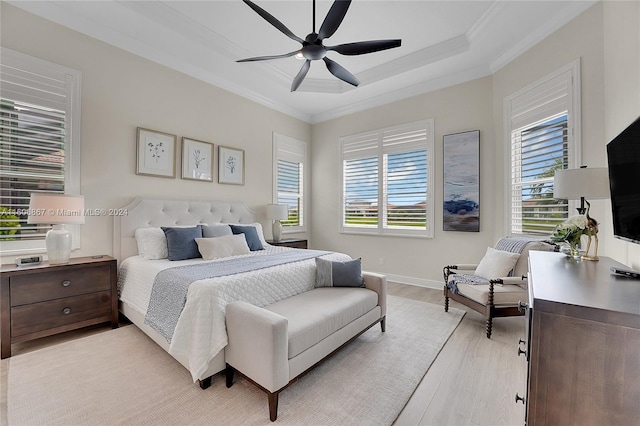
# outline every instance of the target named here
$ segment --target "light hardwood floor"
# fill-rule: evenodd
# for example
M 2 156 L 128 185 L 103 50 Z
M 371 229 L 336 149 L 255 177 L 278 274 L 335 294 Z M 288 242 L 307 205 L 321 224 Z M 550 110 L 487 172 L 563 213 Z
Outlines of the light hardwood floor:
M 524 337 L 524 317 L 494 319 L 492 339 L 486 339 L 484 318 L 480 314 L 452 301 L 449 306 L 466 310 L 466 314 L 432 365 L 395 423 L 399 426 L 410 425 L 492 425 L 522 425 L 524 421 L 524 405 L 515 403 L 515 393 L 524 394 L 526 381 L 526 369 L 524 357 L 516 356 L 518 339 Z M 14 355 L 31 351 L 106 330 L 108 327 L 95 326 L 58 335 L 13 345 L 12 350 Z M 444 300 L 441 290 L 437 290 L 389 282 L 388 294 L 432 303 L 443 306 Z M 6 368 L 0 370 L 0 412 L 6 413 Z M 2 414 L 0 425 L 6 424 L 6 417 Z M 388 324 L 392 323 L 393 317 L 388 317 Z
M 465 310 L 466 314 L 439 354 L 395 423 L 399 425 L 523 425 L 525 405 L 515 403 L 516 391 L 524 396 L 526 384 L 526 364 L 524 356 L 517 357 L 518 340 L 524 337 L 524 317 L 499 318 L 494 320 L 492 339 L 486 339 L 484 316 L 450 300 L 450 306 Z M 388 284 L 388 294 L 433 303 L 444 307 L 443 291 L 393 283 Z M 388 318 L 389 325 L 394 319 Z

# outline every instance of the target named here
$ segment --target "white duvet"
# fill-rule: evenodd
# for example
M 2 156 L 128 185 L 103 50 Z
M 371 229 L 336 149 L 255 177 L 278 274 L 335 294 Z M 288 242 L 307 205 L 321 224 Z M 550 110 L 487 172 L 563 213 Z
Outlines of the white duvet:
M 189 361 L 189 369 L 195 382 L 206 370 L 209 363 L 227 344 L 225 321 L 225 305 L 233 301 L 243 300 L 258 306 L 265 306 L 311 289 L 315 282 L 315 258 L 249 272 L 197 281 L 191 284 L 187 293 L 187 301 L 177 323 L 168 352 L 174 356 L 184 355 Z M 180 261 L 158 260 L 146 260 L 139 256 L 134 256 L 122 261 L 119 272 L 120 299 L 143 315 L 147 312 L 155 276 L 162 270 L 173 267 L 206 262 L 222 262 L 226 260 L 205 261 L 201 259 L 193 259 Z M 249 257 L 293 249 L 282 247 L 266 246 L 267 249 L 236 257 Z M 321 257 L 331 260 L 346 261 L 351 259 L 348 255 L 340 253 L 331 253 Z

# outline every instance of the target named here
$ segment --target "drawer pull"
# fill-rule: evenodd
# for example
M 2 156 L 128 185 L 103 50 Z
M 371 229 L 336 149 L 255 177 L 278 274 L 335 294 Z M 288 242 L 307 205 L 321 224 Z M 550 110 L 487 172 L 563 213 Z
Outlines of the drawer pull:
M 521 402 L 524 404 L 525 403 L 525 399 L 524 397 L 520 397 L 518 393 L 516 393 L 515 397 L 515 401 L 516 403 Z
M 64 287 L 69 287 L 71 285 L 71 281 L 69 280 L 65 280 L 61 282 L 61 285 Z
M 524 354 L 526 355 L 527 354 L 526 350 L 522 350 L 521 348 L 518 348 L 518 352 L 517 353 L 519 357 L 521 355 Z
M 71 313 L 71 309 L 70 307 L 66 307 L 62 310 L 62 314 L 65 315 L 69 315 Z

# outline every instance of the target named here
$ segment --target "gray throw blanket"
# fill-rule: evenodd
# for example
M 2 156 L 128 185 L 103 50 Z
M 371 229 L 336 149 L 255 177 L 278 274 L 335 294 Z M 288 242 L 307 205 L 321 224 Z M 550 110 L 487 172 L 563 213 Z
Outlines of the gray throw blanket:
M 185 305 L 189 287 L 194 281 L 243 273 L 313 258 L 328 254 L 330 252 L 313 250 L 293 250 L 282 252 L 251 257 L 235 258 L 222 261 L 173 267 L 163 270 L 156 275 L 153 285 L 148 308 L 145 318 L 145 323 L 153 328 L 170 342 L 179 318 Z

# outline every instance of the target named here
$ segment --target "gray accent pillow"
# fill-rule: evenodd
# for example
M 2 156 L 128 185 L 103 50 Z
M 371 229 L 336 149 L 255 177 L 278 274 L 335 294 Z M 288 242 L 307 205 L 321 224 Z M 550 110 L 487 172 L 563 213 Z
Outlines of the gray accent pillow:
M 203 238 L 213 238 L 231 235 L 233 235 L 230 225 L 202 225 L 202 234 Z
M 168 259 L 173 261 L 197 258 L 201 257 L 195 238 L 202 238 L 202 228 L 200 224 L 198 226 L 186 228 L 178 227 L 162 227 L 162 229 L 165 234 L 167 241 L 168 255 Z
M 345 262 L 333 261 L 320 258 L 316 258 L 316 278 L 315 287 L 364 287 L 364 283 L 362 277 L 361 262 L 360 258 Z
M 256 227 L 251 226 L 230 225 L 233 234 L 244 234 L 245 237 L 250 250 L 252 251 L 263 250 L 264 248 L 260 240 Z

